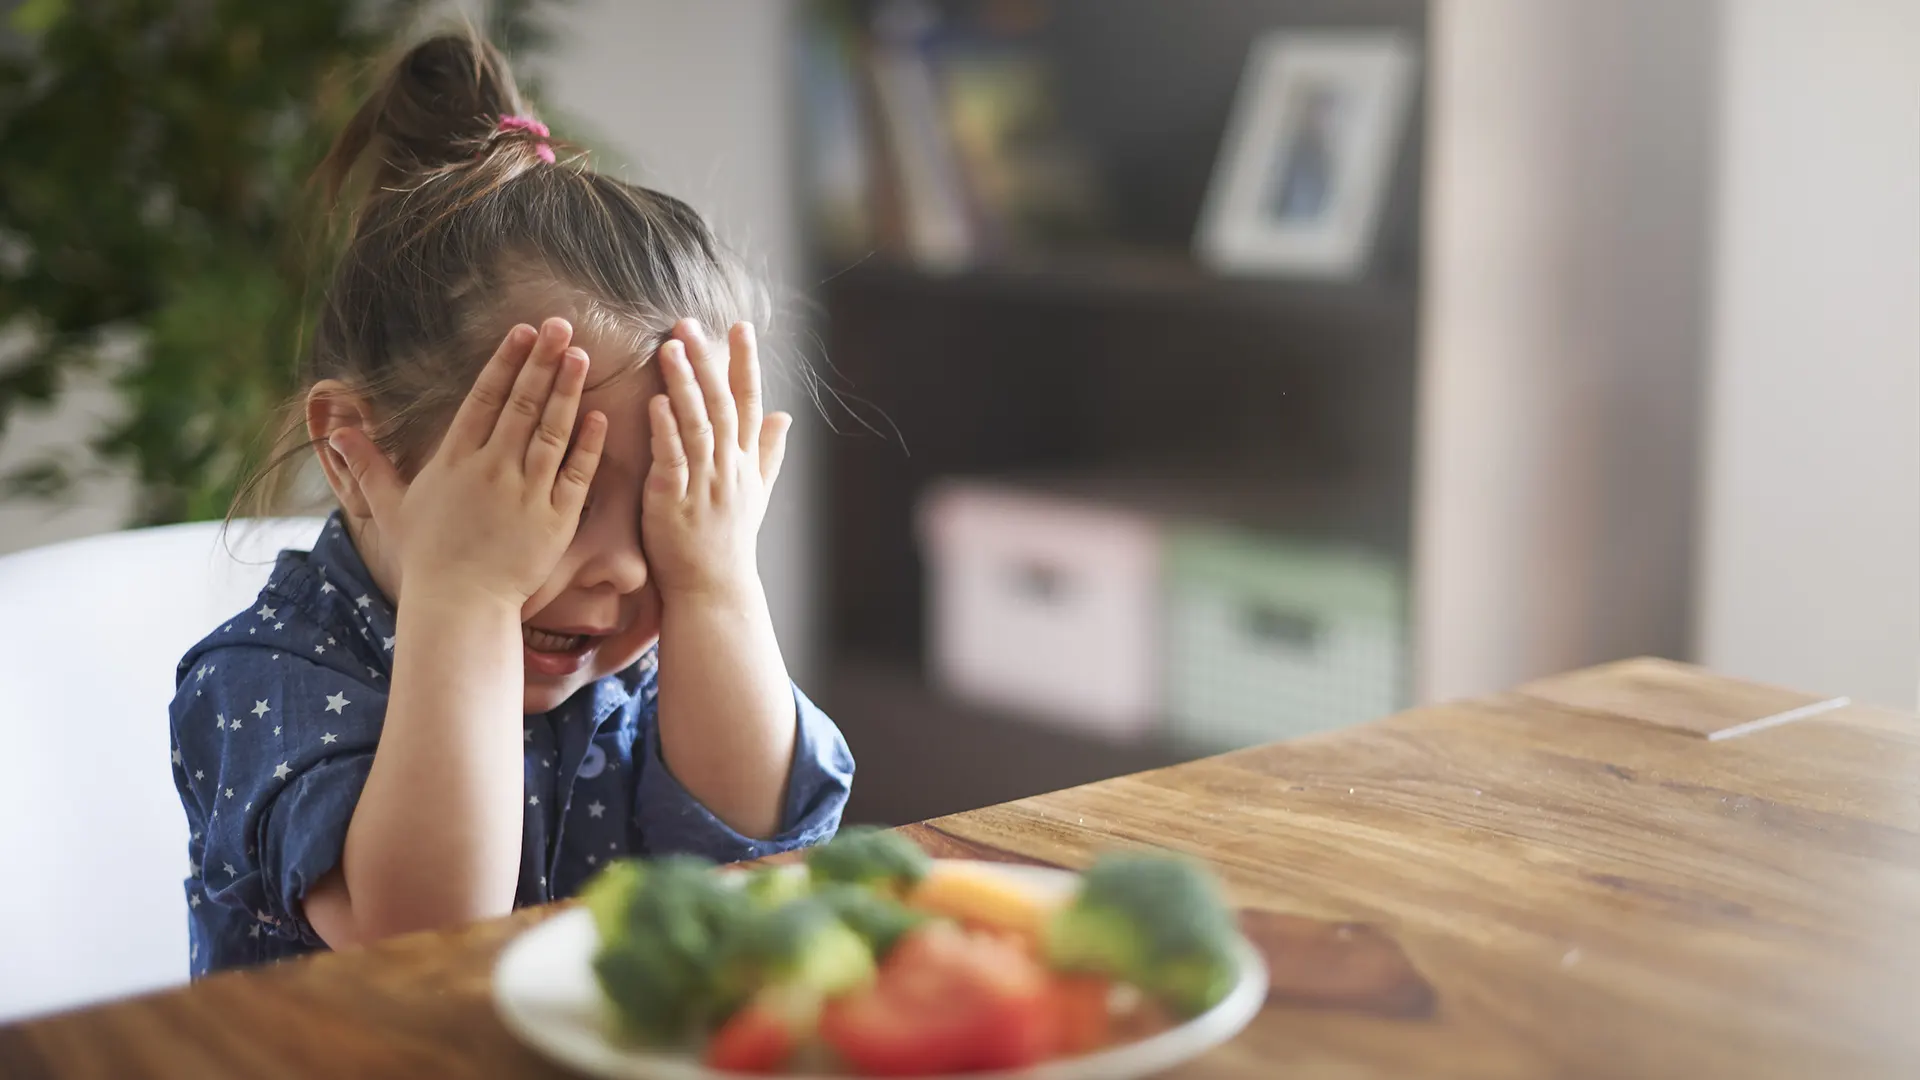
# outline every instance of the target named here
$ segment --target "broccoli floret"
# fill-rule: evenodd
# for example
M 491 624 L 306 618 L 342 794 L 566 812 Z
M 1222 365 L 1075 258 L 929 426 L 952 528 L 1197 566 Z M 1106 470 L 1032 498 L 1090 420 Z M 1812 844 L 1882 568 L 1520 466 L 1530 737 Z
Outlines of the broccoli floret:
M 1239 931 L 1210 874 L 1183 859 L 1143 854 L 1116 854 L 1103 857 L 1084 875 L 1079 896 L 1050 920 L 1044 940 L 1049 965 L 1062 970 L 1091 972 L 1130 982 L 1163 1003 L 1190 1016 L 1212 1007 L 1230 990 L 1237 978 L 1235 947 Z
M 592 967 L 627 1036 L 646 1042 L 676 1042 L 695 1032 L 733 1003 L 719 966 L 723 948 L 749 919 L 752 905 L 741 892 L 722 881 L 708 861 L 690 856 L 670 856 L 645 865 L 614 863 L 584 890 L 602 936 Z
M 931 860 L 915 843 L 901 834 L 871 826 L 856 826 L 841 830 L 835 838 L 810 852 L 806 861 L 815 882 L 838 882 L 884 889 L 901 896 L 925 876 Z
M 827 904 L 814 897 L 803 897 L 755 915 L 727 943 L 724 978 L 727 994 L 734 1002 L 775 987 L 824 999 L 867 984 L 875 977 L 875 959 L 865 939 L 847 926 Z
M 814 896 L 866 942 L 876 958 L 884 958 L 902 935 L 929 920 L 927 916 L 883 895 L 862 887 L 841 883 L 833 883 L 823 887 Z
M 612 863 L 587 882 L 581 893 L 581 902 L 590 911 L 601 941 L 617 937 L 629 906 L 640 888 L 644 872 L 640 860 L 622 859 Z
M 801 866 L 762 866 L 747 872 L 742 892 L 758 907 L 765 910 L 771 910 L 808 894 L 810 887 L 809 876 Z

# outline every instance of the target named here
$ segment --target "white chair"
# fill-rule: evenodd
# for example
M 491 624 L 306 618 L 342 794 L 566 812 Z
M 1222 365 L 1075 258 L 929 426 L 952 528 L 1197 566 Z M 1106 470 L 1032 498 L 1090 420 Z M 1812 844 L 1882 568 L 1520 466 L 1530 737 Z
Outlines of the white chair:
M 182 983 L 187 979 L 186 907 L 181 885 L 187 869 L 185 820 L 172 781 L 168 708 L 180 656 L 222 620 L 243 609 L 264 584 L 278 550 L 311 547 L 322 519 L 292 518 L 237 522 L 223 535 L 218 522 L 125 531 L 0 557 L 0 1021 Z

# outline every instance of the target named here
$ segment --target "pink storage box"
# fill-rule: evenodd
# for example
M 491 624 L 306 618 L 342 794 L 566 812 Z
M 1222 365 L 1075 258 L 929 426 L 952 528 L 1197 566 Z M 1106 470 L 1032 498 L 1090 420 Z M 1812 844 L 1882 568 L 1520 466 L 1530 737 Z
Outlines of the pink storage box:
M 1140 736 L 1159 725 L 1160 530 L 1151 518 L 1112 507 L 984 483 L 951 481 L 934 486 L 921 501 L 919 526 L 927 575 L 927 625 L 933 676 L 954 696 L 1119 739 Z

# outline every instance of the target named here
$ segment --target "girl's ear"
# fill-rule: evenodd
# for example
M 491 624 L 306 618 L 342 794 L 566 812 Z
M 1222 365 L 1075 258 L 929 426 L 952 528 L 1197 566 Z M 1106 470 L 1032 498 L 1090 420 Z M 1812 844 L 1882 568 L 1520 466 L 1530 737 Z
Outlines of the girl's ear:
M 372 414 L 363 398 L 344 382 L 329 379 L 317 382 L 308 392 L 305 403 L 306 425 L 328 483 L 338 502 L 350 518 L 361 519 L 371 518 L 371 507 L 365 494 L 347 466 L 345 459 L 328 445 L 328 439 L 334 432 L 348 428 L 361 430 L 371 438 L 373 426 Z

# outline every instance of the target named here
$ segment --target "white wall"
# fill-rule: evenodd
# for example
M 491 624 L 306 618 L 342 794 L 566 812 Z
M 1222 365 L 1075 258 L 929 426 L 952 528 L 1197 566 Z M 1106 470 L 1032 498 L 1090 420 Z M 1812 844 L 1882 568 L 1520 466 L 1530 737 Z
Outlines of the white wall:
M 1422 701 L 1493 692 L 1542 674 L 1633 654 L 1679 655 L 1686 652 L 1704 309 L 1718 3 L 1702 0 L 1435 0 L 1433 18 L 1416 548 L 1417 682 Z
M 1897 0 L 1738 0 L 1728 5 L 1716 249 L 1717 274 L 1698 634 L 1704 662 L 1728 672 L 1913 708 L 1920 689 L 1920 3 Z
M 791 167 L 791 126 L 787 106 L 791 4 L 769 0 L 582 0 L 559 8 L 560 49 L 541 68 L 549 103 L 585 122 L 592 136 L 628 163 L 627 177 L 690 201 L 734 247 L 766 270 L 779 298 L 791 289 L 800 261 Z M 813 515 L 818 488 L 811 462 L 820 424 L 791 379 L 771 385 L 776 403 L 796 415 L 792 446 L 761 541 L 761 564 L 783 650 L 797 679 L 804 684 L 816 657 Z M 804 331 L 797 311 L 785 311 L 762 342 L 776 354 L 793 356 Z

